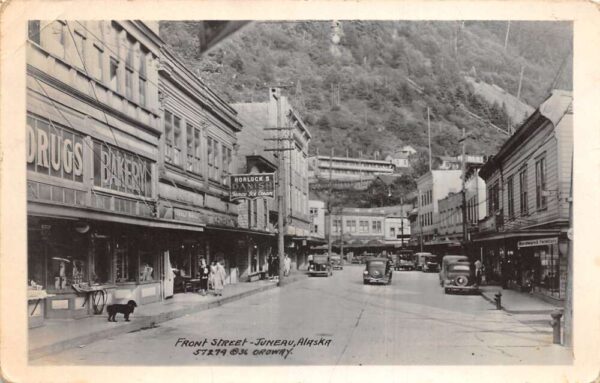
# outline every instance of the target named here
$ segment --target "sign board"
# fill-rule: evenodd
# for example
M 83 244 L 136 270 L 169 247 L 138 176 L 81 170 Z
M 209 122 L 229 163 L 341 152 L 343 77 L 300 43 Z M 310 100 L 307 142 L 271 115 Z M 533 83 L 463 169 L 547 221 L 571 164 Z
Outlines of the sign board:
M 230 175 L 230 200 L 241 199 L 250 199 L 270 197 L 275 197 L 275 192 L 274 173 L 260 173 L 256 174 L 250 174 Z
M 517 248 L 530 247 L 539 246 L 554 245 L 558 244 L 558 238 L 554 237 L 555 238 L 544 238 L 540 239 L 530 240 L 519 241 L 517 245 L 519 247 Z

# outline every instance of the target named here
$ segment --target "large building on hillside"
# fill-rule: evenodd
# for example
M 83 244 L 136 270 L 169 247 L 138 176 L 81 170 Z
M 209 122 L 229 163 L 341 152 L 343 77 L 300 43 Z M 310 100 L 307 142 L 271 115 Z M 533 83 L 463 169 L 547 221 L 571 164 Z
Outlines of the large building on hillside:
M 474 252 L 483 256 L 483 262 L 486 267 L 488 279 L 502 280 L 510 287 L 523 287 L 533 283 L 533 292 L 557 299 L 565 299 L 567 272 L 567 253 L 570 242 L 568 238 L 572 175 L 573 147 L 573 129 L 572 92 L 555 90 L 516 131 L 481 169 L 480 174 L 486 183 L 487 195 L 487 214 L 479 223 L 479 233 L 473 236 Z
M 320 180 L 325 181 L 329 180 L 330 174 L 333 181 L 338 181 L 347 180 L 352 181 L 371 180 L 380 174 L 390 174 L 394 173 L 395 165 L 389 161 L 385 160 L 380 160 L 360 158 L 340 157 L 332 157 L 320 155 L 309 158 L 310 166 L 312 173 L 310 179 L 316 181 Z
M 287 97 L 283 96 L 278 88 L 269 88 L 268 101 L 251 103 L 237 103 L 232 105 L 238 112 L 240 119 L 244 125 L 251 125 L 264 131 L 253 139 L 259 138 L 263 140 L 263 148 L 257 148 L 258 143 L 253 144 L 252 154 L 256 149 L 256 154 L 275 162 L 275 166 L 279 169 L 279 158 L 283 155 L 283 162 L 285 178 L 283 185 L 285 198 L 284 217 L 286 224 L 285 243 L 286 251 L 292 259 L 293 266 L 299 268 L 307 265 L 308 240 L 310 233 L 308 165 L 307 153 L 311 135 L 307 127 L 288 101 Z M 277 148 L 278 141 L 282 150 L 273 156 L 264 153 Z M 281 114 L 278 116 L 278 99 Z M 281 126 L 277 126 L 279 117 L 280 122 Z

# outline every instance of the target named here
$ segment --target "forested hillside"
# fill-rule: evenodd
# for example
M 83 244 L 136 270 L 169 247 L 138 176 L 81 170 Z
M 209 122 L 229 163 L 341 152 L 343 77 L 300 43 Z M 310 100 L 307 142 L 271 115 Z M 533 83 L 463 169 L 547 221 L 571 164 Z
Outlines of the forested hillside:
M 401 145 L 409 144 L 421 151 L 415 166 L 416 176 L 425 170 L 425 153 L 427 146 L 427 107 L 430 111 L 433 154 L 457 155 L 461 149 L 457 141 L 463 127 L 474 137 L 467 142 L 468 153 L 492 154 L 501 144 L 506 136 L 471 116 L 467 110 L 502 128 L 519 123 L 506 105 L 491 103 L 477 93 L 466 77 L 501 88 L 509 94 L 517 95 L 521 70 L 523 74 L 520 99 L 534 108 L 546 98 L 551 88 L 571 89 L 571 24 L 559 22 L 512 22 L 507 36 L 508 22 L 407 22 L 343 21 L 336 24 L 331 22 L 272 22 L 251 24 L 205 55 L 199 56 L 196 22 L 161 22 L 161 36 L 195 72 L 230 102 L 263 101 L 267 94 L 266 86 L 277 84 L 288 84 L 287 92 L 313 133 L 311 152 L 329 153 L 329 148 L 333 146 L 338 154 L 347 153 L 373 157 L 377 151 L 382 157 Z

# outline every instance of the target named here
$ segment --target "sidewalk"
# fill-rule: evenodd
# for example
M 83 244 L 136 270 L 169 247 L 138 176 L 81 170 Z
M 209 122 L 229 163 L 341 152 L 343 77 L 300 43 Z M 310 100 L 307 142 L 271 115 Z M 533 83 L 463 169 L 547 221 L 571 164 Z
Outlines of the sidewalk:
M 552 303 L 545 301 L 540 298 L 528 293 L 520 292 L 508 289 L 504 289 L 500 286 L 480 286 L 481 294 L 484 298 L 494 304 L 495 293 L 502 292 L 501 305 L 503 310 L 509 313 L 516 314 L 550 314 L 552 311 L 563 308 L 563 304 L 558 302 L 556 303 Z
M 197 293 L 187 293 L 177 294 L 171 299 L 141 306 L 136 309 L 129 322 L 125 322 L 122 315 L 117 316 L 118 323 L 108 322 L 106 314 L 77 319 L 53 320 L 46 320 L 44 326 L 32 329 L 28 331 L 29 353 L 30 360 L 35 359 L 70 348 L 81 347 L 100 339 L 153 327 L 159 323 L 219 306 L 261 292 L 277 287 L 277 281 L 244 282 L 225 286 L 222 298 L 210 295 L 203 296 Z M 304 271 L 293 271 L 290 276 L 284 279 L 284 286 L 307 277 Z

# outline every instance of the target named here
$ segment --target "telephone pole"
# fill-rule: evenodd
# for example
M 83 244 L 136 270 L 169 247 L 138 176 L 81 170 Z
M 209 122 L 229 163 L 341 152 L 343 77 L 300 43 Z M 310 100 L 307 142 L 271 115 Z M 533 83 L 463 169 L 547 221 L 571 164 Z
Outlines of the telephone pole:
M 466 253 L 466 245 L 468 240 L 467 221 L 466 191 L 466 161 L 465 146 L 466 140 L 465 127 L 462 130 L 462 138 L 459 140 L 462 141 L 462 159 L 461 163 L 462 167 L 462 219 L 463 243 L 463 248 Z
M 332 185 L 332 165 L 334 152 L 334 148 L 332 146 L 331 150 L 329 168 L 329 182 L 328 205 L 329 223 L 328 246 L 328 255 L 330 255 L 332 251 L 332 225 L 333 217 L 332 212 L 333 210 L 331 205 Z
M 427 114 L 428 134 L 428 138 L 429 158 L 429 171 L 433 170 L 432 169 L 432 163 L 431 144 L 431 138 L 430 119 L 430 109 L 431 108 L 427 107 Z
M 279 267 L 278 274 L 279 278 L 278 282 L 278 286 L 283 286 L 284 256 L 284 237 L 287 230 L 287 223 L 284 219 L 285 209 L 285 181 L 286 177 L 285 172 L 285 151 L 292 149 L 285 146 L 282 142 L 291 140 L 291 138 L 285 136 L 282 132 L 291 130 L 294 128 L 284 127 L 283 124 L 282 103 L 281 86 L 270 87 L 271 96 L 276 100 L 277 112 L 277 124 L 275 128 L 266 128 L 263 130 L 272 130 L 276 131 L 276 138 L 269 138 L 265 140 L 277 142 L 276 148 L 269 148 L 264 150 L 277 152 L 278 156 L 278 168 L 277 172 L 278 178 L 277 198 L 278 206 L 278 251 Z

